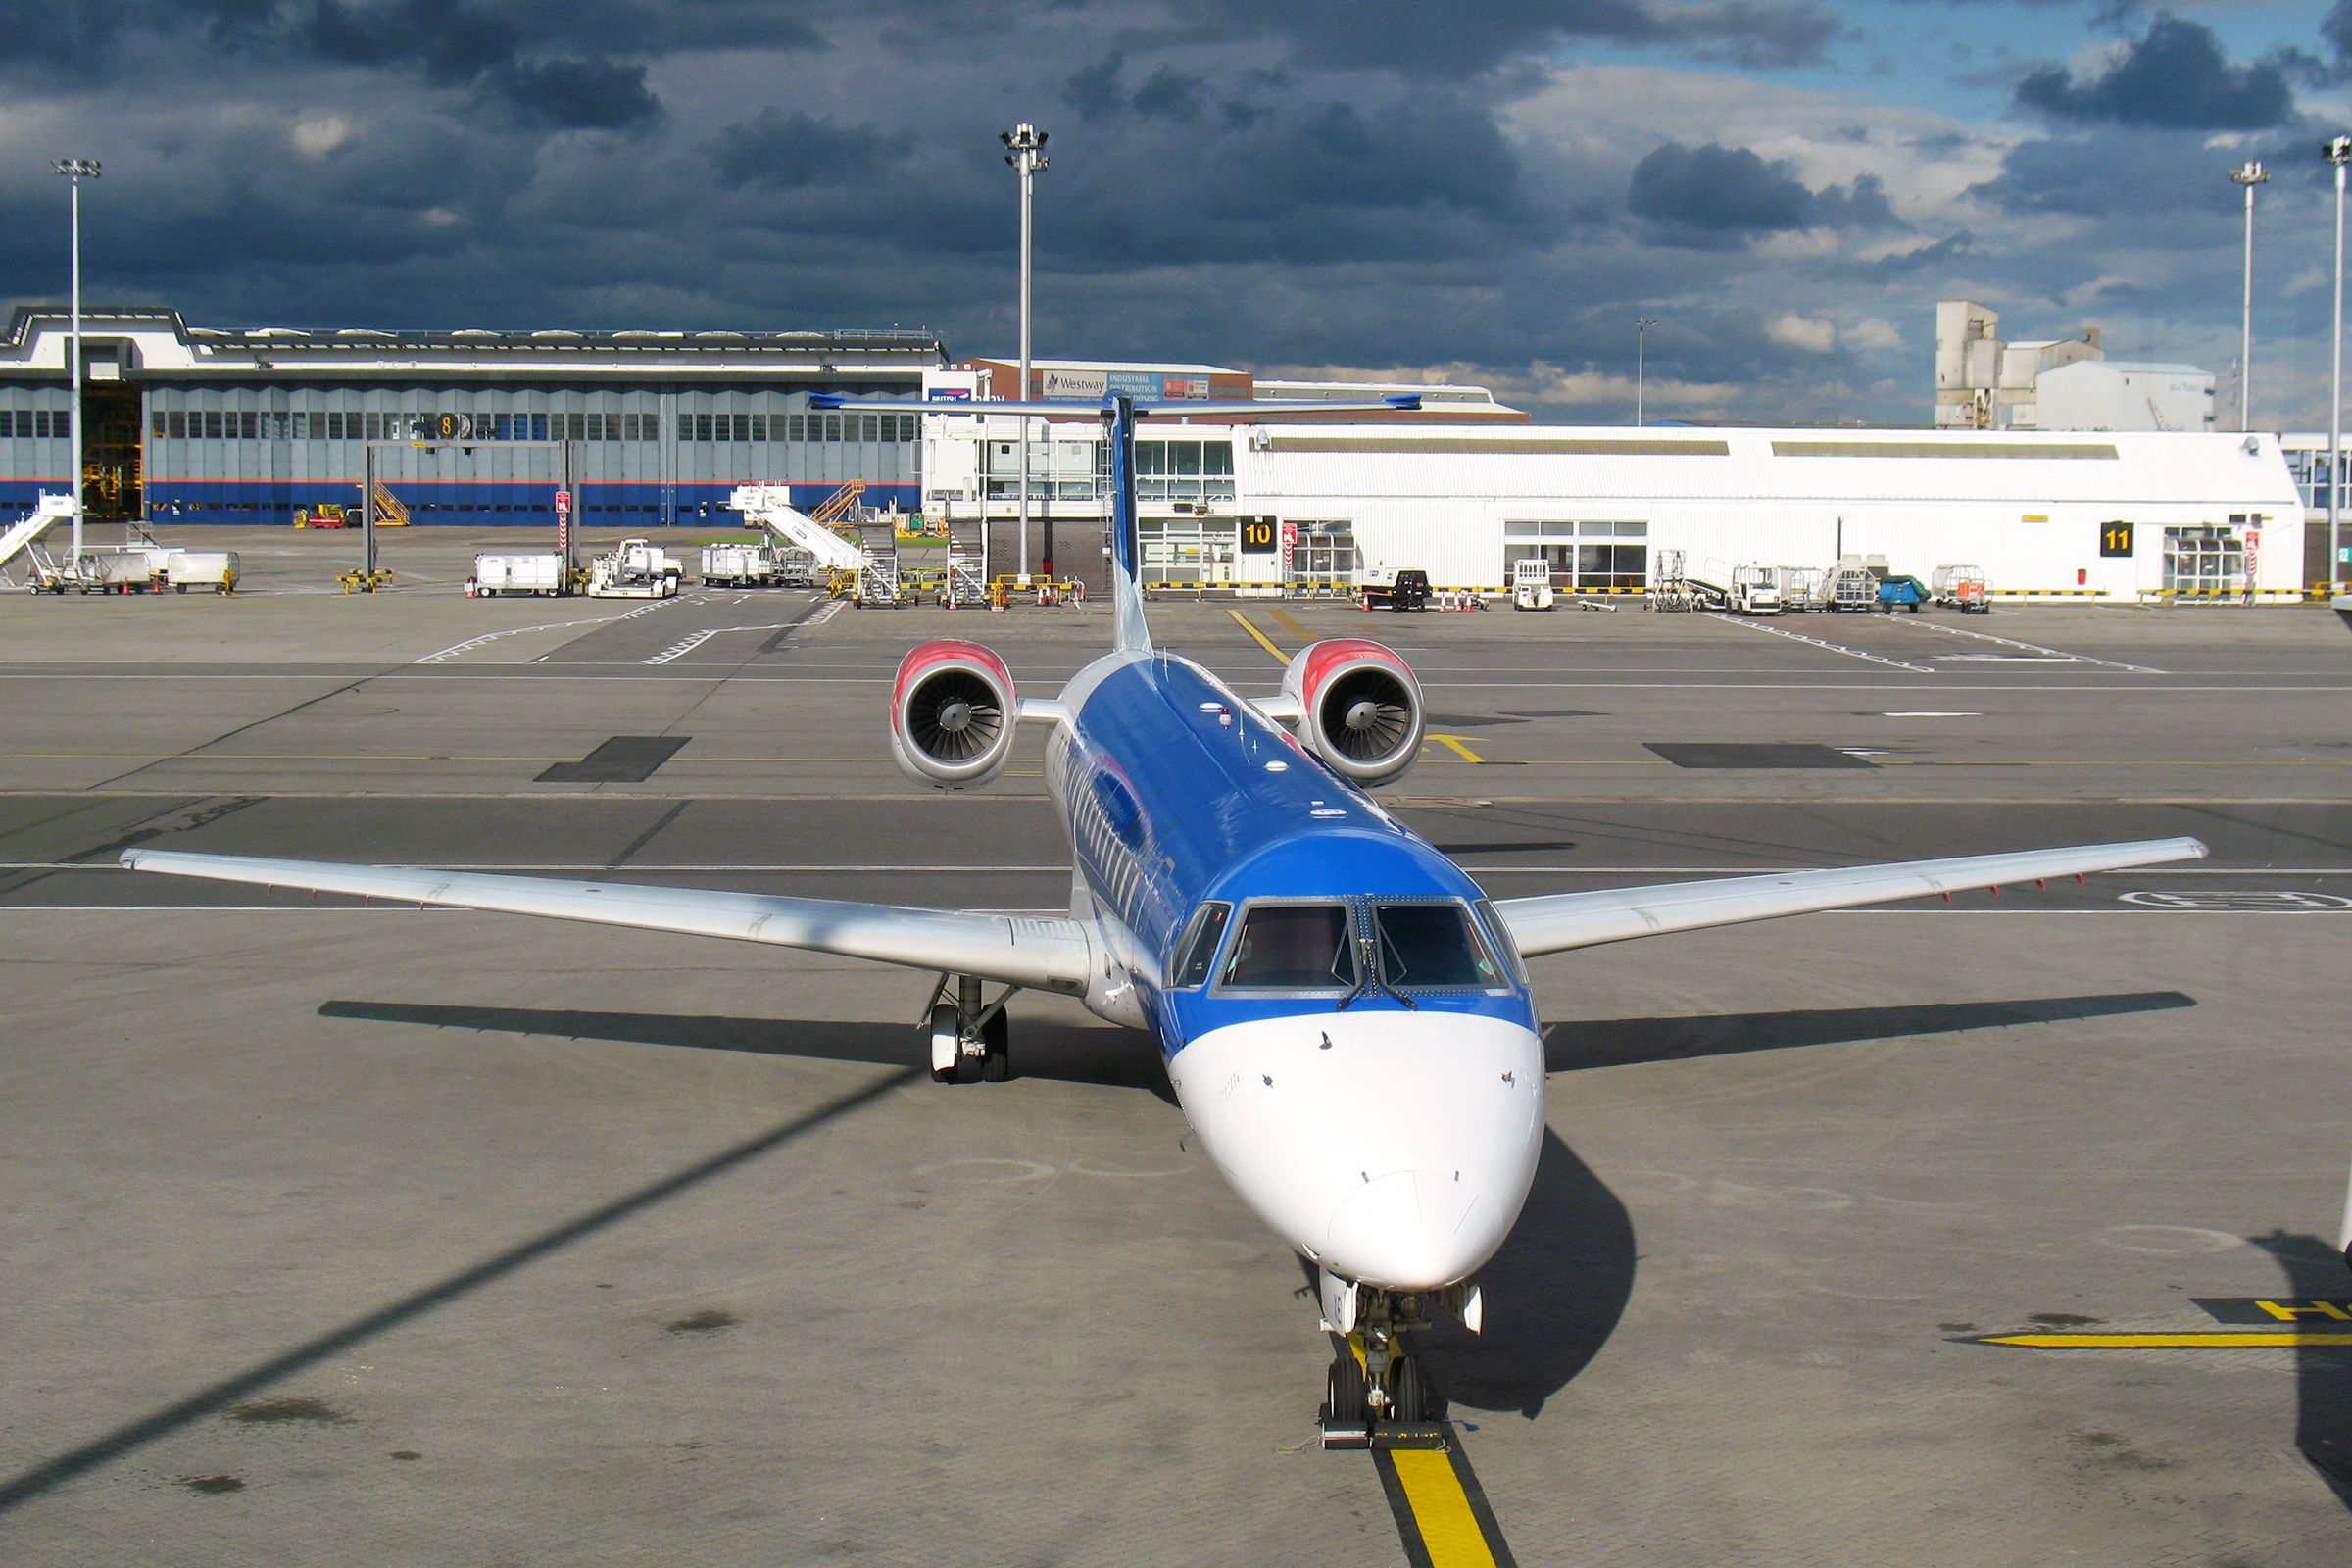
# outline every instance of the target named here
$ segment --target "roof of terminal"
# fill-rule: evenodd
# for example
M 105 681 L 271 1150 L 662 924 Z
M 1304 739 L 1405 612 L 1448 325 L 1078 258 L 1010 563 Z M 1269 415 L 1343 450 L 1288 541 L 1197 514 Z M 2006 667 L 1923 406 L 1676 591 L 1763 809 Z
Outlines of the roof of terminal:
M 920 328 L 860 328 L 818 331 L 758 331 L 652 329 L 586 331 L 567 329 L 510 330 L 466 327 L 418 329 L 261 327 L 238 329 L 188 326 L 175 308 L 85 306 L 81 313 L 84 327 L 164 329 L 190 346 L 245 347 L 379 353 L 389 348 L 434 349 L 566 350 L 690 352 L 801 352 L 836 348 L 867 352 L 905 350 L 945 357 L 939 334 Z M 18 306 L 12 314 L 6 341 L 19 347 L 27 341 L 37 321 L 63 319 L 68 309 L 54 305 Z

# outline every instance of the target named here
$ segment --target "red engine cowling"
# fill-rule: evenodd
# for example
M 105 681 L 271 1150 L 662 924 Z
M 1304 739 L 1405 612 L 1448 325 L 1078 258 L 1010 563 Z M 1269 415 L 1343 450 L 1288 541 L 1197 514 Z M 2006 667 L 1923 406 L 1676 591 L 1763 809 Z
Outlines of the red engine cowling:
M 1391 782 L 1403 774 L 1419 753 L 1424 731 L 1424 704 L 1419 686 L 1406 663 L 1389 648 L 1370 640 L 1343 638 L 1316 642 L 1298 653 L 1286 669 L 1282 691 L 1301 705 L 1300 732 L 1305 746 L 1334 772 L 1360 786 L 1371 787 Z
M 1013 682 L 1005 663 L 986 646 L 959 640 L 938 640 L 915 647 L 903 660 L 895 679 L 890 722 L 892 757 L 902 771 L 914 781 L 944 788 L 959 788 L 988 782 L 1002 770 L 1011 754 L 1019 708 Z

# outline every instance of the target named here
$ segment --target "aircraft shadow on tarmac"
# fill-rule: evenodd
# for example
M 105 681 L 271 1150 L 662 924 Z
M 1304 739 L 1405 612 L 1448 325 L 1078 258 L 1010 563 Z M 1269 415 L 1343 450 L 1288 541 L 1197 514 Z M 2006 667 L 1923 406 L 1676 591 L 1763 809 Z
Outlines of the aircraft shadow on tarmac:
M 321 1017 L 700 1050 L 710 1050 L 899 1067 L 921 1066 L 927 1061 L 927 1035 L 915 1024 L 814 1020 L 330 1000 L 318 1009 Z M 1020 1018 L 1012 1028 L 1012 1065 L 1017 1077 L 1146 1090 L 1173 1104 L 1165 1071 L 1148 1038 L 1138 1031 Z
M 1421 1353 L 1449 1402 L 1490 1411 L 1515 1410 L 1531 1419 L 1591 1362 L 1609 1339 L 1631 1297 L 1639 1254 L 1631 1217 L 1616 1194 L 1554 1134 L 1547 1129 L 1527 1205 L 1509 1240 L 1481 1274 L 1487 1327 L 1479 1337 L 1450 1324 L 1429 1329 Z M 2195 1006 L 2194 999 L 2173 991 L 1966 1003 L 1566 1022 L 1545 1031 L 1547 1069 L 1556 1072 L 1952 1032 L 2034 1022 L 2057 1022 Z
M 1488 1411 L 1516 1410 L 1531 1419 L 1592 1361 L 1610 1338 L 1631 1298 L 1638 1257 L 1633 1223 L 1621 1200 L 1553 1132 L 1546 1131 L 1528 1202 L 1509 1240 L 1481 1274 L 1488 1327 L 1477 1337 L 1450 1323 L 1430 1328 L 1421 1352 L 1448 1402 Z M 1556 1072 L 2191 1007 L 2195 999 L 2174 991 L 1981 1002 L 1565 1022 L 1545 1030 L 1547 1069 Z M 318 1009 L 324 1017 L 791 1056 L 907 1067 L 922 1054 L 922 1033 L 912 1025 L 333 1000 Z M 1024 1020 L 1016 1026 L 1012 1058 L 1017 1076 L 1145 1090 L 1172 1102 L 1163 1067 L 1141 1032 Z M 2352 1407 L 2352 1396 L 2328 1396 L 2337 1413 Z
M 2297 1447 L 2344 1506 L 2352 1509 L 2352 1348 L 2302 1346 L 2296 1349 Z M 2284 1275 L 2284 1297 L 2343 1304 L 2352 1295 L 2352 1278 L 2343 1252 L 2317 1237 L 2276 1230 L 2265 1236 L 2247 1238 L 2252 1245 L 2272 1254 Z M 2341 1329 L 2348 1325 L 2312 1318 L 2296 1325 L 2303 1328 Z

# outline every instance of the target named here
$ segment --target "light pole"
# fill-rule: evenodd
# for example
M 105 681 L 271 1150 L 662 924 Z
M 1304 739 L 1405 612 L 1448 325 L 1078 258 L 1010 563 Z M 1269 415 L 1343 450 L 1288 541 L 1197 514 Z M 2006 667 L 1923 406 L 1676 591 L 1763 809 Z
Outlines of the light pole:
M 2250 160 L 2240 168 L 2229 172 L 2229 178 L 2244 187 L 2245 231 L 2244 238 L 2243 298 L 2241 320 L 2240 398 L 2240 431 L 2250 431 L 2251 278 L 2253 253 L 2254 199 L 2255 187 L 2271 178 L 2262 163 Z
M 2340 136 L 2324 143 L 2323 156 L 2334 169 L 2335 202 L 2333 315 L 2331 341 L 2332 362 L 2328 460 L 2328 578 L 2331 589 L 2340 576 L 2341 441 L 2343 330 L 2344 217 L 2347 162 L 2352 162 L 2352 136 Z
M 1019 401 L 1026 402 L 1031 396 L 1032 211 L 1034 174 L 1050 165 L 1043 149 L 1050 135 L 1025 122 L 1000 134 L 1006 151 L 1005 162 L 1020 174 Z M 1030 501 L 1030 425 L 1025 418 L 1016 420 L 1020 452 L 1018 505 L 1020 572 L 1025 576 L 1029 570 L 1028 521 Z M 1050 521 L 1046 532 L 1043 564 L 1049 577 L 1054 567 Z
M 1647 315 L 1638 318 L 1636 322 L 1638 342 L 1637 355 L 1637 394 L 1636 423 L 1639 428 L 1643 422 L 1643 401 L 1645 377 L 1645 335 L 1647 327 L 1658 323 L 1658 318 Z
M 70 400 L 69 416 L 72 453 L 70 481 L 73 504 L 72 553 L 76 574 L 83 552 L 84 504 L 83 489 L 84 452 L 81 388 L 82 372 L 82 347 L 80 318 L 80 287 L 78 191 L 82 178 L 97 179 L 102 172 L 97 159 L 63 159 L 53 162 L 53 173 L 69 177 L 71 189 L 71 246 Z

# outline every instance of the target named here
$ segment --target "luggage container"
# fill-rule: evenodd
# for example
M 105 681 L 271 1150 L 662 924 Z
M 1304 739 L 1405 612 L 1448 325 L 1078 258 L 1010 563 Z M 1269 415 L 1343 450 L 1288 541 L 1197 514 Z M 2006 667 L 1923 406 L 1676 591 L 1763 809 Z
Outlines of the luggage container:
M 1873 611 L 1878 606 L 1879 580 L 1867 567 L 1856 564 L 1841 564 L 1829 569 L 1829 606 L 1832 611 L 1840 612 Z
M 769 545 L 750 543 L 713 543 L 702 547 L 700 573 L 701 580 L 706 586 L 734 587 L 768 586 L 777 580 L 779 570 L 775 551 Z
M 475 557 L 474 571 L 466 588 L 469 596 L 486 597 L 515 594 L 556 595 L 564 591 L 564 558 L 559 554 L 536 555 L 482 555 Z
M 1825 612 L 1829 608 L 1828 574 L 1825 568 L 1784 565 L 1778 568 L 1783 610 L 1794 612 Z
M 235 552 L 202 552 L 180 551 L 168 563 L 165 579 L 174 592 L 184 594 L 192 588 L 207 588 L 220 595 L 232 594 L 240 574 L 240 556 Z
M 1987 581 L 1982 567 L 1968 564 L 1947 564 L 1936 567 L 1931 577 L 1932 597 L 1936 603 L 1952 607 L 1966 613 L 1987 613 L 1990 610 Z

